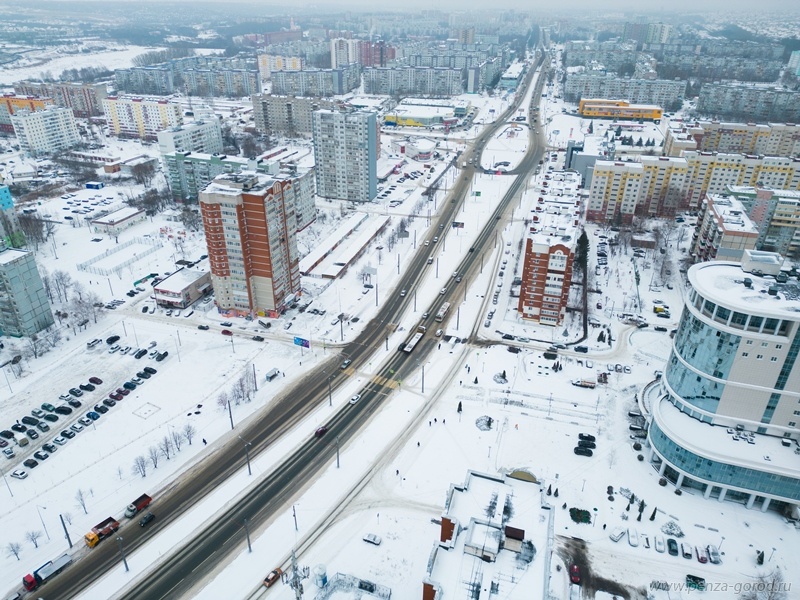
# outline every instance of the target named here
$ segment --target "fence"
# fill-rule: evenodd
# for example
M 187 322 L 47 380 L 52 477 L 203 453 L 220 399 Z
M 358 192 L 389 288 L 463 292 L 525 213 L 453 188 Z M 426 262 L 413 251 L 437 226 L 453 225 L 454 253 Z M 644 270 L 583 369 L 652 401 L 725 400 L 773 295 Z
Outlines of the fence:
M 87 272 L 98 275 L 108 276 L 115 272 L 117 275 L 126 267 L 157 251 L 163 246 L 161 242 L 153 238 L 141 238 L 137 237 L 117 245 L 111 249 L 105 251 L 89 260 L 77 265 L 78 270 Z M 108 269 L 92 266 L 96 263 L 135 244 L 141 244 L 151 247 L 142 252 L 138 253 L 132 257 L 118 264 L 113 268 Z

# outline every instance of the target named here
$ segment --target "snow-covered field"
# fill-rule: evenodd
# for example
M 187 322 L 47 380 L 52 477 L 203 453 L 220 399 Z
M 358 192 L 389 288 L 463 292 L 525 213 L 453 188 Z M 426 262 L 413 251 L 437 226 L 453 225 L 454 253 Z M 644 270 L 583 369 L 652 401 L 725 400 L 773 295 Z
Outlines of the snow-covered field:
M 291 549 L 313 534 L 316 542 L 297 556 L 302 565 L 351 574 L 391 588 L 394 598 L 418 598 L 428 558 L 440 530 L 430 521 L 441 516 L 449 484 L 462 482 L 468 469 L 494 474 L 525 468 L 559 495 L 545 498 L 555 509 L 556 554 L 567 557 L 575 537 L 586 541 L 592 574 L 634 589 L 648 586 L 652 579 L 682 582 L 687 570 L 711 581 L 748 582 L 755 573 L 755 549 L 767 550 L 767 565 L 791 574 L 796 535 L 775 513 L 762 514 L 739 505 L 705 500 L 687 490 L 680 496 L 658 484 L 658 473 L 633 451 L 626 412 L 635 407 L 634 397 L 669 356 L 669 335 L 622 324 L 615 314 L 633 310 L 634 275 L 630 256 L 622 247 L 591 282 L 603 291 L 589 305 L 600 327 L 590 329 L 588 356 L 565 352 L 557 374 L 541 352 L 552 341 L 575 341 L 582 335 L 578 318 L 556 330 L 528 325 L 516 317 L 514 299 L 503 293 L 490 329 L 482 326 L 501 260 L 509 260 L 509 279 L 523 268 L 518 253 L 525 226 L 519 217 L 498 232 L 498 243 L 461 303 L 458 328 L 453 310 L 444 335 L 468 336 L 477 322 L 479 337 L 499 341 L 501 331 L 545 342 L 518 343 L 523 352 L 511 355 L 503 345 L 483 347 L 445 342 L 426 361 L 424 394 L 421 371 L 409 379 L 341 456 L 305 493 L 263 530 L 251 532 L 252 554 L 242 542 L 241 551 L 209 573 L 193 598 L 246 598 L 274 566 L 284 565 Z M 251 401 L 232 406 L 235 424 L 243 423 L 332 351 L 341 331 L 330 324 L 331 316 L 345 311 L 362 319 L 343 328 L 347 340 L 378 311 L 372 291 L 363 295 L 362 267 L 375 266 L 382 297 L 398 292 L 397 258 L 368 252 L 335 284 L 308 298 L 327 315 L 291 312 L 265 332 L 251 322 L 236 319 L 231 339 L 196 327 L 225 320 L 209 304 L 195 307 L 192 316 L 141 313 L 153 303 L 143 293 L 130 300 L 123 295 L 144 273 L 172 271 L 177 256 L 195 260 L 206 251 L 202 234 L 188 234 L 181 249 L 165 239 L 162 249 L 118 275 L 103 278 L 76 270 L 75 265 L 114 247 L 114 240 L 77 227 L 59 226 L 55 245 L 42 246 L 36 257 L 45 271 L 63 270 L 105 300 L 123 297 L 127 303 L 79 331 L 64 330 L 61 346 L 40 358 L 23 361 L 19 379 L 6 367 L 7 387 L 0 388 L 0 417 L 5 427 L 45 400 L 55 403 L 59 394 L 95 375 L 105 380 L 98 391 L 85 393 L 87 408 L 148 363 L 159 372 L 20 481 L 7 476 L 18 460 L 4 461 L 8 495 L 0 508 L 3 543 L 21 543 L 20 560 L 5 551 L 0 559 L 2 581 L 10 591 L 25 573 L 68 550 L 57 517 L 65 514 L 77 557 L 86 552 L 79 537 L 107 515 L 120 515 L 130 501 L 144 491 L 156 498 L 175 476 L 224 444 L 241 444 L 216 399 L 239 378 L 255 372 L 259 388 Z M 376 373 L 386 353 L 380 350 L 372 361 L 292 434 L 252 460 L 253 478 L 244 469 L 168 529 L 155 529 L 148 549 L 127 556 L 130 573 L 120 565 L 81 595 L 85 599 L 110 598 L 191 535 L 197 523 L 213 517 L 339 409 Z M 440 243 L 439 278 L 432 270 L 419 289 L 415 311 L 411 303 L 388 347 L 394 349 L 431 306 L 512 178 L 480 174 L 463 208 L 464 229 L 447 231 Z M 722 565 L 704 565 L 607 538 L 613 526 L 634 527 L 651 537 L 669 520 L 677 522 L 691 544 L 722 546 Z M 653 299 L 661 298 L 672 306 L 673 322 L 657 323 L 675 327 L 684 292 L 677 265 L 691 234 L 685 236 L 667 255 L 674 290 L 660 286 L 661 258 L 651 256 L 637 263 L 641 279 L 638 294 L 645 317 Z M 189 423 L 197 431 L 192 443 L 155 467 L 149 462 L 146 479 L 133 471 L 134 459 Z M 163 363 L 107 352 L 105 343 L 87 351 L 87 340 L 122 335 L 121 344 L 144 348 L 153 341 L 170 355 Z M 488 143 L 483 161 L 519 161 L 528 137 L 524 133 Z M 410 221 L 411 236 L 395 249 L 402 269 L 423 240 L 433 236 L 424 217 Z M 425 184 L 406 181 L 392 197 L 410 196 L 397 210 L 381 204 L 365 210 L 409 215 Z M 632 372 L 613 372 L 607 385 L 591 390 L 569 385 L 572 379 L 595 375 L 609 363 L 624 363 Z M 568 559 L 555 558 L 550 587 L 552 597 L 566 598 Z M 166 222 L 156 217 L 120 234 L 119 242 L 147 235 L 158 238 Z M 594 457 L 575 456 L 570 450 L 581 431 L 599 437 Z M 322 202 L 328 221 L 300 235 L 325 237 L 338 223 L 339 208 Z M 620 494 L 626 488 L 647 502 L 641 524 Z M 586 508 L 593 516 L 591 525 L 576 525 L 561 506 Z M 530 211 L 539 179 L 534 179 L 516 214 Z M 63 199 L 44 201 L 40 212 L 63 214 Z M 354 498 L 348 492 L 366 470 L 374 476 Z M 312 337 L 312 348 L 303 352 L 291 343 L 298 333 Z M 360 540 L 366 532 L 381 535 L 384 543 L 375 547 Z M 294 597 L 286 585 L 269 591 L 276 599 Z M 689 598 L 688 593 L 655 591 L 655 598 Z M 486 432 L 475 424 L 483 416 L 493 417 L 494 427 Z M 287 375 L 266 383 L 263 375 L 274 367 Z M 603 328 L 612 331 L 614 346 L 596 339 Z M 25 538 L 42 526 L 37 549 Z M 111 186 L 102 193 L 112 198 L 127 188 Z M 593 247 L 601 232 L 587 227 Z M 308 597 L 317 590 L 311 580 L 304 583 Z M 80 490 L 86 499 L 86 513 L 76 498 Z M 255 332 L 268 338 L 264 343 L 249 339 Z M 548 540 L 534 539 L 537 549 L 545 549 Z M 443 190 L 429 206 L 442 205 Z M 505 371 L 506 384 L 493 379 Z M 504 100 L 494 99 L 498 114 Z M 289 333 L 280 326 L 293 320 Z M 36 442 L 53 438 L 56 429 Z M 332 597 L 356 598 L 352 592 Z

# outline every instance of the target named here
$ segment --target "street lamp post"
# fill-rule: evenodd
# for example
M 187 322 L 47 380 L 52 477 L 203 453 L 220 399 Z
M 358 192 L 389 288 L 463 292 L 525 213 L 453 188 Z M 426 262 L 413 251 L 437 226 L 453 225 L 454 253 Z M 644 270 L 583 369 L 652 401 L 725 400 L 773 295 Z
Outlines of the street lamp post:
M 127 571 L 128 573 L 129 569 L 126 559 L 122 542 L 123 542 L 123 538 L 121 536 L 117 536 L 116 539 L 118 543 L 119 550 L 125 569 L 126 573 Z
M 246 455 L 246 459 L 248 471 L 248 475 L 252 477 L 252 474 L 249 456 L 249 451 L 248 446 L 249 448 L 252 444 L 249 442 L 244 440 L 241 436 L 237 436 L 244 444 L 245 451 Z
M 45 533 L 47 537 L 49 541 L 51 539 L 45 523 L 39 509 L 41 508 L 46 510 L 46 507 L 36 505 L 37 512 L 40 518 L 40 520 L 43 526 Z

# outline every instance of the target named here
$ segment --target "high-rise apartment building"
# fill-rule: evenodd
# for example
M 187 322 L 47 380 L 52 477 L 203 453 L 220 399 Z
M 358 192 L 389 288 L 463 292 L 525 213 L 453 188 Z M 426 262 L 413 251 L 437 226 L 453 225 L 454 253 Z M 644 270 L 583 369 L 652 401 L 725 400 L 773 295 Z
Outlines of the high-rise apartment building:
M 290 71 L 297 71 L 302 70 L 305 66 L 305 62 L 303 58 L 299 56 L 291 56 L 271 54 L 257 54 L 257 61 L 260 77 L 265 80 L 270 79 L 273 72 L 285 70 Z
M 71 109 L 54 106 L 49 106 L 44 109 L 33 112 L 26 109 L 18 111 L 10 117 L 20 147 L 20 151 L 30 156 L 46 156 L 77 145 L 82 141 Z
M 344 38 L 333 38 L 330 42 L 331 67 L 335 69 L 346 66 L 350 64 L 359 62 L 360 56 L 359 40 Z
M 641 162 L 643 169 L 640 190 L 640 200 L 637 204 L 637 213 L 646 216 L 657 216 L 661 217 L 672 216 L 684 207 L 687 188 L 688 165 L 684 159 L 669 157 L 641 156 Z
M 713 261 L 711 260 L 740 262 L 745 251 L 756 249 L 759 236 L 758 228 L 750 219 L 743 204 L 735 198 L 710 194 L 703 199 L 697 227 L 693 235 L 691 254 L 696 262 Z
M 743 120 L 761 122 L 779 122 L 796 123 L 800 122 L 800 92 L 776 87 L 764 87 L 741 83 L 704 83 L 700 90 L 697 105 L 697 112 L 706 117 L 721 119 Z
M 377 195 L 377 162 L 379 142 L 379 134 L 375 112 L 319 110 L 312 114 L 317 195 L 322 197 L 361 202 L 371 201 Z
M 596 222 L 613 223 L 630 223 L 635 213 L 639 197 L 643 174 L 643 167 L 641 163 L 636 163 L 604 161 L 597 161 L 592 169 L 590 195 L 587 204 L 587 220 Z
M 545 325 L 555 326 L 561 323 L 565 317 L 571 282 L 574 257 L 580 219 L 580 202 L 577 193 L 581 180 L 579 173 L 553 173 L 547 195 L 540 197 L 531 217 L 531 223 L 524 239 L 524 259 L 518 309 L 521 318 Z
M 25 109 L 32 112 L 43 109 L 47 106 L 55 104 L 51 98 L 45 98 L 33 96 L 25 96 L 14 94 L 2 94 L 0 97 L 0 132 L 13 133 L 14 129 L 9 116 L 20 110 Z
M 668 110 L 673 110 L 680 107 L 684 100 L 687 82 L 683 80 L 643 79 L 626 78 L 620 77 L 613 73 L 608 73 L 600 71 L 588 71 L 568 74 L 564 86 L 564 99 L 570 102 L 577 102 L 583 98 L 600 98 L 626 100 L 632 103 L 656 105 Z
M 726 195 L 734 198 L 740 202 L 759 233 L 756 249 L 766 251 L 775 252 L 793 260 L 800 260 L 800 191 L 792 190 L 777 190 L 761 187 L 739 186 L 729 186 Z
M 0 242 L 0 335 L 7 335 L 16 337 L 31 336 L 53 325 L 54 320 L 44 287 L 32 253 L 27 251 L 9 248 Z
M 200 195 L 200 205 L 217 308 L 227 314 L 246 316 L 266 315 L 277 316 L 300 294 L 299 257 L 297 247 L 292 203 L 287 200 L 287 188 L 293 184 L 289 181 L 278 181 L 264 175 L 249 173 L 219 175 Z
M 303 96 L 331 96 L 345 94 L 359 87 L 361 73 L 359 64 L 354 63 L 337 68 L 331 69 L 307 69 L 299 71 L 280 71 L 272 73 L 272 93 L 278 95 Z
M 103 107 L 108 125 L 113 135 L 125 138 L 134 138 L 155 140 L 159 131 L 178 126 L 183 123 L 183 113 L 180 105 L 161 98 L 129 97 L 118 97 L 114 96 L 103 99 Z
M 253 107 L 253 114 L 256 130 L 262 133 L 280 133 L 292 137 L 312 134 L 312 112 L 321 109 L 334 109 L 335 101 L 323 98 L 284 96 L 268 94 L 257 94 L 252 97 Z
M 198 121 L 159 131 L 157 135 L 159 150 L 162 155 L 170 153 L 181 152 L 179 153 L 198 152 L 211 154 L 223 152 L 223 144 L 220 121 L 216 118 L 206 121 Z
M 52 98 L 58 106 L 71 108 L 75 117 L 84 118 L 103 115 L 102 100 L 107 97 L 107 83 L 83 83 L 61 82 L 44 83 L 28 81 L 24 81 L 13 85 L 16 94 L 39 96 Z
M 644 392 L 643 402 L 648 413 L 648 457 L 663 478 L 705 497 L 744 503 L 747 508 L 783 510 L 800 503 L 800 476 L 795 451 L 800 435 L 800 360 L 800 287 L 797 280 L 781 274 L 782 257 L 765 252 L 745 251 L 742 262 L 713 262 L 694 265 L 688 271 L 688 296 L 661 381 Z
M 387 95 L 415 95 L 438 96 L 451 96 L 461 94 L 464 90 L 464 71 L 460 68 L 401 66 L 399 67 L 373 67 L 364 69 L 364 87 L 365 93 Z

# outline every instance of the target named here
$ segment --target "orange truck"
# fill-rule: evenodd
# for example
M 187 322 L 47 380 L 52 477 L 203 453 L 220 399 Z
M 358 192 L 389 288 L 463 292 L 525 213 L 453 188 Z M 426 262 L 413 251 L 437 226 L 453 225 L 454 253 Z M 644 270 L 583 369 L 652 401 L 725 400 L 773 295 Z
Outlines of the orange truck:
M 101 540 L 111 535 L 119 529 L 120 524 L 116 519 L 109 517 L 94 527 L 93 527 L 89 533 L 85 534 L 84 538 L 87 546 L 91 548 L 95 547 Z

